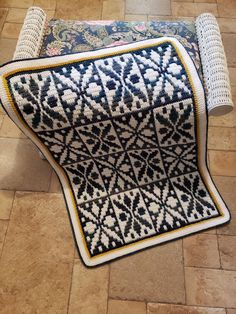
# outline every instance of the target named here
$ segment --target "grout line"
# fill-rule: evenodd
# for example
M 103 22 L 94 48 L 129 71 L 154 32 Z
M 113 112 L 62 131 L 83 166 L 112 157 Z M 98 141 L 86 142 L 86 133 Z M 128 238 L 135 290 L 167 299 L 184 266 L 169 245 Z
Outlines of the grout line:
M 10 222 L 13 209 L 13 205 L 15 200 L 16 192 L 15 190 L 14 192 L 12 204 L 10 211 L 8 222 L 7 227 L 4 238 L 2 245 L 2 248 L 0 252 L 0 260 L 1 260 L 3 253 L 4 248 L 6 241 L 6 239 L 9 227 Z
M 217 245 L 219 257 L 220 267 L 221 271 L 223 269 L 222 264 L 222 262 L 220 250 L 219 241 L 218 235 L 216 232 Z
M 72 265 L 71 278 L 69 290 L 68 300 L 67 305 L 67 309 L 66 313 L 68 314 L 69 313 L 70 299 L 71 295 L 72 285 L 74 270 L 75 258 L 75 253 L 76 247 L 74 244 L 74 252 L 72 261 Z
M 184 284 L 184 293 L 185 305 L 187 301 L 187 297 L 186 282 L 185 270 L 185 266 L 184 251 L 184 239 L 181 239 L 182 243 L 182 256 L 183 268 Z
M 107 292 L 107 307 L 106 314 L 108 314 L 109 298 L 110 284 L 110 276 L 111 270 L 111 266 L 109 263 L 108 268 L 108 277 Z

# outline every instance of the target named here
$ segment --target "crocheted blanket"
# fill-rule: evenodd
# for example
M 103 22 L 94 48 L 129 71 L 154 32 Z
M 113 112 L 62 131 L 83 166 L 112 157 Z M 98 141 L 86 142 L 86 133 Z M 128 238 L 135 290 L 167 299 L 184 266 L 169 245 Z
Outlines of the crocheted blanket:
M 0 95 L 4 108 L 11 118 L 42 152 L 55 170 L 61 182 L 76 241 L 84 263 L 90 267 L 133 252 L 227 222 L 229 218 L 229 213 L 209 174 L 206 163 L 206 142 L 207 122 L 204 92 L 199 76 L 189 55 L 177 39 L 164 37 L 100 50 L 61 56 L 11 62 L 1 68 Z

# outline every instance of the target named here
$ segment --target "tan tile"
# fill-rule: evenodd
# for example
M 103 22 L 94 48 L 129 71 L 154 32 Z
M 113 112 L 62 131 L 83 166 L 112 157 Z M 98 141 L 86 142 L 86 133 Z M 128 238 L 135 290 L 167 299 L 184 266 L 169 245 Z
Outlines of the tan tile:
M 4 118 L 1 129 L 0 130 L 0 137 L 7 138 L 25 138 L 25 136 L 21 131 L 9 117 L 5 115 Z
M 51 172 L 51 167 L 47 161 L 41 159 L 38 152 L 37 148 L 28 140 L 22 139 L 14 139 L 0 138 L 0 166 L 1 172 L 0 189 L 20 190 L 41 191 L 48 191 L 50 182 Z
M 5 112 L 0 103 L 0 115 L 5 115 Z M 0 39 L 0 41 L 1 41 L 1 40 Z M 0 45 L 1 45 L 1 44 L 0 43 Z
M 49 20 L 53 19 L 55 14 L 55 10 L 46 10 L 44 9 L 45 12 L 47 16 L 47 20 Z
M 227 314 L 236 314 L 236 309 L 227 309 Z
M 175 2 L 172 2 L 172 15 L 175 16 L 189 16 L 187 17 L 195 16 L 195 4 L 193 3 Z
M 174 0 L 174 2 L 194 2 L 194 0 Z
M 223 197 L 229 196 L 228 195 L 228 194 L 232 195 L 232 199 L 231 201 L 235 200 L 235 204 L 236 202 L 235 192 L 236 182 L 236 177 L 231 177 L 217 176 L 213 176 L 213 180 Z M 236 208 L 235 209 L 236 211 Z
M 171 16 L 164 16 L 152 15 L 148 15 L 148 21 L 163 21 L 161 20 L 166 21 L 172 21 L 174 18 L 174 20 L 178 18 Z
M 225 150 L 236 150 L 236 128 L 213 127 L 212 127 L 209 127 L 208 132 L 208 149 Z
M 235 19 L 225 18 L 219 18 L 217 19 L 221 32 L 234 33 L 236 33 L 236 21 Z
M 216 0 L 194 0 L 194 2 L 199 3 L 215 3 L 218 1 Z
M 23 23 L 25 17 L 27 12 L 27 9 L 19 8 L 10 8 L 7 15 L 6 20 L 7 22 L 18 23 Z
M 146 314 L 146 304 L 143 302 L 128 301 L 114 300 L 109 300 L 108 305 L 108 314 Z
M 140 14 L 141 15 L 136 14 L 138 15 L 132 14 L 126 14 L 125 17 L 125 21 L 147 21 L 147 15 L 142 15 Z
M 69 7 L 67 2 L 63 0 L 57 0 L 57 4 L 55 16 L 57 18 L 71 19 L 80 20 L 97 20 L 101 19 L 102 5 L 102 0 L 70 0 L 70 4 Z
M 171 1 L 169 0 L 149 0 L 148 7 L 149 7 L 148 14 L 159 15 L 164 15 L 166 16 L 171 15 Z
M 185 267 L 185 276 L 186 292 L 187 304 L 190 305 L 210 306 L 219 307 L 225 307 L 225 301 L 223 281 L 223 274 L 221 270 L 199 268 Z
M 229 72 L 230 82 L 232 86 L 236 86 L 236 68 L 230 67 L 228 67 Z M 234 20 L 235 22 L 235 28 L 234 28 L 236 32 L 236 20 Z
M 236 67 L 236 56 L 235 52 L 236 48 L 236 34 L 234 34 L 222 33 L 222 38 L 225 51 L 228 65 L 232 67 Z
M 53 171 L 52 173 L 50 185 L 49 192 L 54 193 L 62 193 L 62 190 L 61 185 L 57 176 L 55 172 Z
M 225 307 L 230 308 L 236 308 L 236 272 L 234 271 L 223 271 L 223 283 L 224 289 L 225 303 Z
M 0 8 L 0 33 L 1 31 L 3 26 L 7 15 L 8 9 L 6 8 Z
M 68 314 L 106 314 L 107 312 L 108 281 L 109 279 L 109 270 L 108 265 L 106 265 L 94 268 L 88 268 L 83 265 L 79 259 L 75 259 L 74 265 L 72 283 Z
M 224 17 L 231 17 L 235 18 L 236 16 L 236 4 L 235 0 L 217 0 L 218 6 L 218 8 L 219 16 Z
M 14 195 L 14 191 L 2 190 L 0 190 L 0 219 L 8 219 L 10 218 L 10 214 L 12 206 Z
M 226 313 L 225 309 L 221 308 L 204 307 L 188 306 L 181 305 L 167 304 L 160 304 L 148 303 L 147 308 L 147 314 L 226 314 Z
M 210 157 L 210 167 L 212 175 L 227 176 L 236 176 L 236 152 L 218 151 L 211 151 L 210 149 L 209 153 Z
M 56 0 L 34 0 L 34 6 L 37 6 L 43 9 L 54 10 L 56 9 Z
M 6 39 L 0 38 L 0 45 L 1 49 L 0 60 L 0 65 L 11 60 L 13 56 L 15 49 L 17 41 L 16 39 Z
M 149 1 L 147 0 L 126 0 L 125 13 L 128 14 L 148 14 L 149 12 Z
M 217 236 L 210 234 L 197 234 L 192 236 L 184 238 L 183 240 L 184 256 L 184 260 L 185 266 L 203 267 L 216 268 L 220 268 L 220 263 L 218 247 Z
M 184 280 L 182 258 L 182 241 L 178 240 L 164 245 L 155 247 L 122 259 L 115 261 L 111 264 L 110 277 L 110 289 L 109 294 L 111 298 L 128 299 L 141 301 L 146 300 L 156 302 L 163 302 L 184 303 L 185 299 L 184 286 Z
M 192 305 L 197 305 L 219 307 L 225 307 L 232 308 L 236 307 L 236 272 L 234 271 L 219 270 L 213 269 L 195 268 L 187 267 L 185 270 L 186 294 L 187 298 L 187 304 Z
M 123 0 L 105 0 L 104 2 L 103 0 L 102 18 L 102 19 L 107 20 L 122 20 L 124 19 L 124 15 L 125 5 Z
M 0 257 L 1 255 L 2 250 L 5 237 L 7 229 L 8 223 L 9 223 L 8 221 L 0 220 Z
M 0 116 L 0 130 L 1 132 L 1 127 L 3 123 L 4 117 L 4 115 L 2 113 Z
M 34 0 L 20 0 L 22 1 L 16 0 L 1 0 L 1 7 L 6 7 L 23 8 L 28 8 L 33 5 Z
M 216 228 L 211 228 L 209 229 L 204 230 L 206 231 L 202 231 L 203 234 L 216 234 Z
M 12 23 L 10 23 L 6 22 L 3 27 L 2 32 L 1 34 L 2 38 L 17 39 L 19 36 L 20 31 L 22 27 L 22 24 Z
M 218 13 L 217 4 L 211 3 L 196 3 L 195 6 L 195 15 L 197 16 L 203 13 L 211 13 L 217 17 L 218 15 Z
M 236 236 L 227 236 L 219 235 L 218 238 L 219 244 L 219 248 L 221 260 L 221 264 L 223 269 L 230 270 L 236 270 Z
M 229 113 L 225 115 L 221 116 L 210 116 L 209 119 L 209 124 L 210 126 L 214 126 L 236 127 L 236 106 L 234 106 L 233 110 Z M 236 99 L 235 97 L 234 104 Z
M 74 257 L 74 242 L 65 203 L 62 195 L 57 194 L 28 192 L 16 192 L 14 201 L 4 249 L 4 253 L 9 260 L 14 260 L 15 256 L 23 262 L 27 259 L 31 260 L 32 262 L 41 260 L 44 261 L 72 261 Z
M 9 260 L 6 255 L 2 257 L 0 272 L 1 292 L 1 309 L 2 313 L 10 314 L 17 313 L 45 313 L 49 314 L 60 313 L 67 313 L 67 309 L 71 279 L 72 263 L 53 261 L 32 261 L 30 257 L 28 260 L 21 261 L 16 255 L 14 259 Z

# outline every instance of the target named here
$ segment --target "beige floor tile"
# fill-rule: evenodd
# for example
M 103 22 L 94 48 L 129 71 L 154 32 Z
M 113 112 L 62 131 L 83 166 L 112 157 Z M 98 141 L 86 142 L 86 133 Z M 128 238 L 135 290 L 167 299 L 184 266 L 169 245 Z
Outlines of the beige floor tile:
M 138 14 L 134 15 L 136 14 L 126 14 L 125 17 L 125 21 L 147 21 L 147 15 Z
M 49 191 L 49 192 L 54 193 L 62 193 L 62 190 L 61 185 L 57 176 L 55 172 L 53 171 L 51 178 L 50 186 Z
M 213 126 L 228 127 L 236 127 L 236 106 L 234 106 L 233 110 L 229 113 L 225 115 L 221 116 L 210 116 L 209 119 L 209 126 Z M 236 99 L 236 97 L 234 100 L 234 104 Z
M 146 304 L 143 302 L 128 301 L 114 300 L 109 300 L 108 305 L 108 313 L 106 314 L 146 314 Z
M 1 129 L 0 130 L 0 137 L 7 138 L 26 138 L 26 137 L 16 125 L 12 121 L 9 117 L 5 115 L 4 118 Z
M 9 219 L 14 197 L 14 191 L 2 190 L 0 190 L 0 219 Z
M 195 15 L 197 16 L 203 13 L 211 13 L 217 17 L 218 15 L 218 13 L 217 4 L 213 3 L 196 3 L 195 6 Z
M 2 114 L 0 114 L 0 129 L 1 131 L 1 127 L 3 123 L 4 117 L 4 115 Z
M 236 272 L 234 271 L 219 270 L 213 269 L 196 268 L 186 267 L 185 272 L 186 291 L 187 303 L 189 305 L 197 305 L 208 306 L 221 307 L 236 308 Z
M 186 16 L 191 17 L 195 16 L 195 4 L 193 3 L 175 2 L 172 2 L 172 15 L 175 16 Z
M 6 39 L 0 38 L 0 45 L 1 49 L 0 60 L 0 65 L 11 60 L 13 56 L 15 49 L 17 41 L 16 39 Z
M 217 18 L 217 19 L 221 32 L 232 33 L 236 33 L 236 21 L 235 19 L 227 18 Z
M 206 269 L 202 268 L 198 268 L 186 267 L 185 270 L 185 276 L 186 292 L 187 304 L 190 305 L 211 306 L 218 307 L 225 307 L 225 301 L 223 281 L 223 274 L 221 270 Z
M 194 2 L 199 3 L 215 3 L 218 1 L 216 0 L 194 0 Z M 173 0 L 175 1 L 177 0 Z
M 104 1 L 103 2 L 102 15 L 102 19 L 107 20 L 124 20 L 124 18 L 125 4 L 123 0 L 106 0 Z
M 164 15 L 166 16 L 171 15 L 171 1 L 169 0 L 149 0 L 148 8 L 149 6 L 148 14 L 159 15 Z
M 218 247 L 217 236 L 210 234 L 197 234 L 192 236 L 184 238 L 183 240 L 184 256 L 184 260 L 185 266 L 202 267 L 216 268 L 220 268 L 220 261 Z
M 161 20 L 166 21 L 171 21 L 177 19 L 176 17 L 170 16 L 164 16 L 152 15 L 148 15 L 148 21 L 163 21 Z
M 5 237 L 8 225 L 9 222 L 6 220 L 0 220 L 0 257 L 1 255 L 2 250 Z M 1 296 L 0 298 L 1 300 Z
M 34 6 L 37 6 L 43 9 L 54 10 L 56 9 L 56 5 L 57 1 L 55 0 L 34 0 Z
M 7 14 L 8 10 L 7 8 L 0 8 L 0 33 L 1 31 L 3 26 L 6 19 Z
M 236 16 L 236 1 L 234 0 L 217 0 L 218 6 L 218 8 L 219 16 L 224 17 L 231 17 L 235 18 Z
M 125 11 L 126 14 L 148 14 L 149 10 L 149 0 L 126 0 L 126 4 Z
M 80 260 L 76 259 L 74 263 L 73 275 L 72 282 L 71 292 L 69 305 L 69 309 L 68 314 L 106 314 L 107 312 L 108 283 L 109 277 L 109 270 L 108 265 L 106 265 L 94 268 L 87 268 L 82 264 Z
M 44 9 L 45 12 L 47 16 L 47 19 L 50 20 L 54 18 L 55 14 L 55 10 L 50 10 Z
M 39 156 L 38 150 L 29 140 L 21 139 L 14 139 L 0 138 L 0 164 L 1 174 L 0 185 L 0 189 L 20 190 L 41 191 L 48 191 L 50 183 L 51 173 L 51 167 L 47 161 L 42 160 Z
M 208 229 L 204 231 L 201 232 L 204 234 L 214 234 L 212 235 L 216 234 L 216 228 L 211 228 L 209 229 Z
M 1 105 L 0 106 L 0 116 L 5 115 L 5 113 Z M 1 41 L 1 40 L 0 39 L 0 41 Z
M 221 264 L 223 269 L 230 270 L 236 270 L 236 236 L 227 236 L 219 235 L 218 238 L 219 244 L 219 248 L 221 260 Z
M 194 0 L 171 0 L 174 2 L 194 2 Z
M 6 7 L 23 8 L 28 8 L 33 5 L 34 0 L 19 0 L 21 1 L 17 0 L 1 0 L 1 4 L 0 2 L 1 7 Z
M 225 300 L 225 307 L 228 308 L 236 308 L 236 271 L 223 271 L 223 280 Z
M 32 261 L 30 258 L 22 262 L 16 255 L 14 259 L 9 260 L 7 257 L 3 256 L 1 261 L 0 268 L 1 296 L 0 295 L 1 313 L 8 314 L 19 314 L 23 313 L 27 314 L 36 313 L 45 313 L 49 314 L 62 313 L 62 314 L 67 313 L 67 309 L 72 271 L 72 263 L 53 261 Z
M 230 208 L 231 217 L 231 221 L 228 223 L 222 226 L 217 228 L 217 234 L 226 235 L 235 235 L 236 237 L 236 211 L 232 211 L 231 208 L 232 207 L 228 207 Z
M 213 176 L 213 180 L 223 197 L 233 196 L 232 197 L 230 201 L 232 204 L 232 202 L 234 199 L 236 204 L 235 188 L 236 190 L 236 177 L 231 177 L 217 176 Z M 236 208 L 235 209 L 236 211 Z
M 164 245 L 155 247 L 122 259 L 115 261 L 111 264 L 110 279 L 110 289 L 109 294 L 111 298 L 127 299 L 141 301 L 146 300 L 154 302 L 162 302 L 185 303 L 184 283 L 184 279 L 182 259 L 182 241 L 178 240 Z
M 23 23 L 25 17 L 27 12 L 27 9 L 21 8 L 10 8 L 7 15 L 6 20 L 6 22 L 17 23 Z
M 147 314 L 226 314 L 226 313 L 225 309 L 221 308 L 200 307 L 192 306 L 177 305 L 167 304 L 160 304 L 148 303 L 147 308 Z
M 57 4 L 55 16 L 57 18 L 71 19 L 80 20 L 97 20 L 101 19 L 102 7 L 102 0 L 70 0 L 70 5 L 69 7 L 67 2 L 63 0 L 57 0 Z
M 213 127 L 212 127 L 209 127 L 208 132 L 208 149 L 225 150 L 236 150 L 236 128 Z
M 211 173 L 212 175 L 227 176 L 236 176 L 236 152 L 224 151 L 211 151 L 210 149 L 209 153 L 210 159 L 210 165 Z
M 230 82 L 232 86 L 236 86 L 236 68 L 230 67 L 228 67 L 229 72 Z M 236 20 L 233 21 L 235 21 L 235 25 L 234 29 L 236 32 Z
M 32 262 L 37 261 L 62 261 L 71 262 L 74 257 L 74 242 L 65 203 L 62 196 L 58 194 L 23 192 L 16 192 L 15 199 L 13 205 L 6 241 L 4 248 L 4 254 L 7 256 L 8 260 L 13 260 L 17 257 L 18 260 L 24 263 L 26 259 Z
M 225 51 L 227 60 L 228 66 L 232 67 L 236 67 L 236 56 L 235 52 L 236 48 L 236 34 L 234 34 L 222 33 L 222 38 Z
M 19 36 L 20 31 L 22 27 L 22 24 L 12 23 L 10 23 L 6 22 L 3 27 L 1 35 L 2 38 L 15 39 L 17 39 Z
M 227 309 L 227 314 L 236 314 L 236 309 Z

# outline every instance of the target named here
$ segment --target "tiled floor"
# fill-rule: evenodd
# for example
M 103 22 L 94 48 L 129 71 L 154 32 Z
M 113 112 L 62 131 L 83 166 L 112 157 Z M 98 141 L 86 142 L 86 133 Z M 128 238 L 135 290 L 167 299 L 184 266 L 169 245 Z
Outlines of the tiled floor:
M 75 249 L 66 209 L 57 179 L 47 162 L 41 160 L 34 146 L 28 141 L 1 110 L 0 113 L 0 294 L 0 313 L 7 314 L 29 313 L 52 314 L 169 314 L 176 313 L 213 314 L 236 314 L 236 108 L 231 114 L 216 118 L 210 118 L 209 145 L 210 168 L 217 185 L 232 213 L 232 222 L 228 225 L 145 251 L 98 268 L 88 269 L 83 266 Z M 0 63 L 11 59 L 27 8 L 34 4 L 45 9 L 49 17 L 77 19 L 115 19 L 138 20 L 182 18 L 192 19 L 201 12 L 207 11 L 216 14 L 221 29 L 227 55 L 233 93 L 236 101 L 236 0 L 155 0 L 33 0 L 0 0 Z

